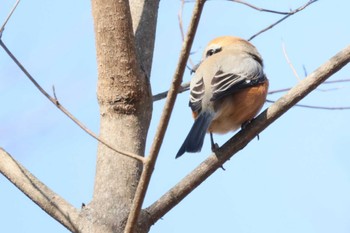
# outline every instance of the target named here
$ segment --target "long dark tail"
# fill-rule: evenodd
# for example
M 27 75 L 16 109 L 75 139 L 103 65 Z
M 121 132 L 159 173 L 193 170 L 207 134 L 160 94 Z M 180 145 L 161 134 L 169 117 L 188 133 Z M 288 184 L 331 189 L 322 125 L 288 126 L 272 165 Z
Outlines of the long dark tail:
M 194 123 L 190 131 L 178 152 L 175 158 L 177 158 L 184 154 L 186 152 L 199 152 L 202 148 L 206 132 L 214 116 L 215 115 L 209 112 L 202 112 L 197 118 Z

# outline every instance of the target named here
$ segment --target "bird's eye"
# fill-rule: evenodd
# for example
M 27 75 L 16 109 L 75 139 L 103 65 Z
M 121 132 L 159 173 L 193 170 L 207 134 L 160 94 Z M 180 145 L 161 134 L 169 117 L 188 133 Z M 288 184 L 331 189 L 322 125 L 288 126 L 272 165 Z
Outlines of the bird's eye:
M 206 57 L 212 56 L 212 55 L 221 51 L 221 46 L 220 48 L 216 48 L 210 49 L 206 52 Z
M 214 53 L 214 49 L 211 49 L 207 51 L 206 56 L 207 57 L 212 56 Z

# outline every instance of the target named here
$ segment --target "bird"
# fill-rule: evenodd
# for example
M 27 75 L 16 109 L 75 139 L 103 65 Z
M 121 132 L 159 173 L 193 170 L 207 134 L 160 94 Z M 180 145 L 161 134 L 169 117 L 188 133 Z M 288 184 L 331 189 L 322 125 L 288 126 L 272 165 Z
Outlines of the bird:
M 201 151 L 206 133 L 210 133 L 212 152 L 219 146 L 213 142 L 213 133 L 224 134 L 244 127 L 253 120 L 262 107 L 266 100 L 269 84 L 269 82 L 263 70 L 263 60 L 256 47 L 246 40 L 233 36 L 221 36 L 210 41 L 203 53 L 202 60 L 198 65 L 194 67 L 194 74 L 190 83 L 190 95 L 189 106 L 192 111 L 192 115 L 195 120 L 188 134 L 178 152 L 176 158 L 180 157 L 186 152 L 192 153 Z

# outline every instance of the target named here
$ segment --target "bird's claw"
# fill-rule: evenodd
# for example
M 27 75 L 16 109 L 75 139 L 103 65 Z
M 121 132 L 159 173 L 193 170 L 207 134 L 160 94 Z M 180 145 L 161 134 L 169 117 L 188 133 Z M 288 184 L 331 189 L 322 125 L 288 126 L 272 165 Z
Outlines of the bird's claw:
M 215 143 L 213 144 L 212 144 L 211 148 L 213 153 L 214 152 L 218 149 L 219 149 L 219 145 L 216 143 Z

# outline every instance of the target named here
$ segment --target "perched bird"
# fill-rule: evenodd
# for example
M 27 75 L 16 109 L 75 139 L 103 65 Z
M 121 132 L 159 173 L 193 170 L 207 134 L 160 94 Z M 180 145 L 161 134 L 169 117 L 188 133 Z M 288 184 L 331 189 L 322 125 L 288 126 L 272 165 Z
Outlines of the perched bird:
M 252 120 L 261 109 L 266 99 L 269 83 L 263 71 L 263 60 L 257 50 L 252 44 L 245 40 L 237 37 L 228 36 L 224 36 L 212 40 L 205 49 L 201 63 L 196 67 L 195 72 L 190 84 L 190 98 L 189 105 L 191 108 L 195 121 L 189 133 L 175 157 L 178 158 L 186 152 L 198 152 L 201 150 L 206 132 L 210 133 L 211 138 L 212 150 L 218 147 L 214 144 L 212 133 L 226 133 L 230 131 L 234 131 L 248 123 Z

